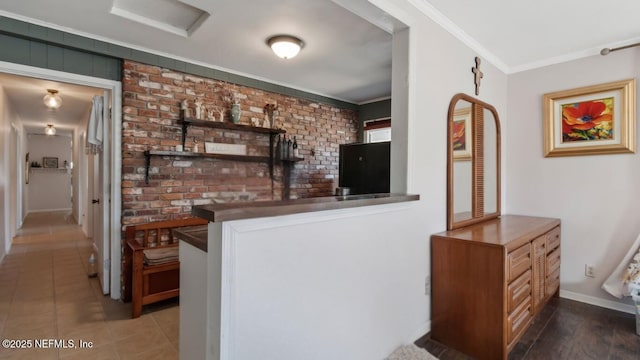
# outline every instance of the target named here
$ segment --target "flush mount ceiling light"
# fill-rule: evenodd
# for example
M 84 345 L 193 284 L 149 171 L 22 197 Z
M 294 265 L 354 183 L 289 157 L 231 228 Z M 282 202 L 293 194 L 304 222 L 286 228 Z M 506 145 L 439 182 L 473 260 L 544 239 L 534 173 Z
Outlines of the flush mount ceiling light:
M 46 135 L 55 135 L 56 133 L 56 129 L 55 129 L 53 124 L 49 124 L 45 127 L 44 131 Z
M 278 35 L 270 37 L 266 42 L 267 44 L 271 48 L 278 57 L 285 59 L 290 59 L 296 56 L 300 51 L 304 44 L 302 40 L 296 37 L 288 35 Z
M 62 104 L 62 99 L 59 94 L 58 96 L 58 91 L 53 89 L 47 89 L 48 94 L 44 96 L 43 101 L 45 105 L 46 106 L 51 109 L 55 109 L 59 108 Z

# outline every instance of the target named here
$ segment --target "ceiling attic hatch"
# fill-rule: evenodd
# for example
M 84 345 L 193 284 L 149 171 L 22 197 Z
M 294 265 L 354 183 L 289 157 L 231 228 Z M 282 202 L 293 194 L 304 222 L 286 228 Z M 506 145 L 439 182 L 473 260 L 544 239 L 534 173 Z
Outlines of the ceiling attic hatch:
M 207 12 L 184 3 L 178 0 L 114 0 L 110 13 L 148 26 L 185 37 L 191 36 L 209 16 Z

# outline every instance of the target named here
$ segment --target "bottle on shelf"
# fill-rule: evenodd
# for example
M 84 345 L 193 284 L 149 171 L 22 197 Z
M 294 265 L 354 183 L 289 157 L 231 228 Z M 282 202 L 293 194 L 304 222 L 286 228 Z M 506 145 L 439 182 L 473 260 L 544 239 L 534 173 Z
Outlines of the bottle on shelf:
M 281 159 L 282 158 L 281 141 L 281 136 L 279 133 L 278 136 L 275 149 L 275 155 L 277 160 Z
M 293 145 L 292 144 L 293 151 L 293 155 L 295 158 L 299 158 L 300 157 L 299 154 L 298 146 L 296 136 L 294 136 Z
M 282 159 L 286 159 L 287 157 L 287 143 L 286 134 L 283 134 L 282 142 L 281 147 L 281 151 L 280 158 Z
M 286 156 L 288 160 L 289 159 L 293 156 L 292 146 L 292 142 L 290 138 L 287 141 L 287 152 Z

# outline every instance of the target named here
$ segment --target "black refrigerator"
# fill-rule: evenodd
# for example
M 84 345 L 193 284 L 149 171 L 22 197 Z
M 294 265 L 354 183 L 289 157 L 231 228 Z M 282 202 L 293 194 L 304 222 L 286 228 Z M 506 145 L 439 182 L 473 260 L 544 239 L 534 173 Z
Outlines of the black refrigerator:
M 342 188 L 349 188 L 351 194 L 389 193 L 390 189 L 390 142 L 378 142 L 376 143 L 357 143 L 340 145 L 339 152 L 339 186 Z

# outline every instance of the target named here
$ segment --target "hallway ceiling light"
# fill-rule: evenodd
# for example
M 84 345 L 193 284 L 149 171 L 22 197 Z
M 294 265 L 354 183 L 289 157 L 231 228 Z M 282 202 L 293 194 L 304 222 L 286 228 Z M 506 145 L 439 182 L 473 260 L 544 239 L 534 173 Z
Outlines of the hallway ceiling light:
M 55 135 L 56 133 L 56 129 L 55 129 L 53 124 L 49 124 L 45 127 L 44 131 L 46 135 Z
M 304 45 L 304 42 L 300 39 L 296 37 L 288 35 L 276 35 L 278 36 L 273 36 L 267 39 L 267 43 L 278 57 L 285 59 L 290 59 L 296 56 Z
M 46 106 L 51 109 L 55 109 L 59 108 L 62 104 L 62 98 L 58 94 L 58 90 L 52 89 L 47 89 L 48 94 L 44 96 L 43 101 Z

